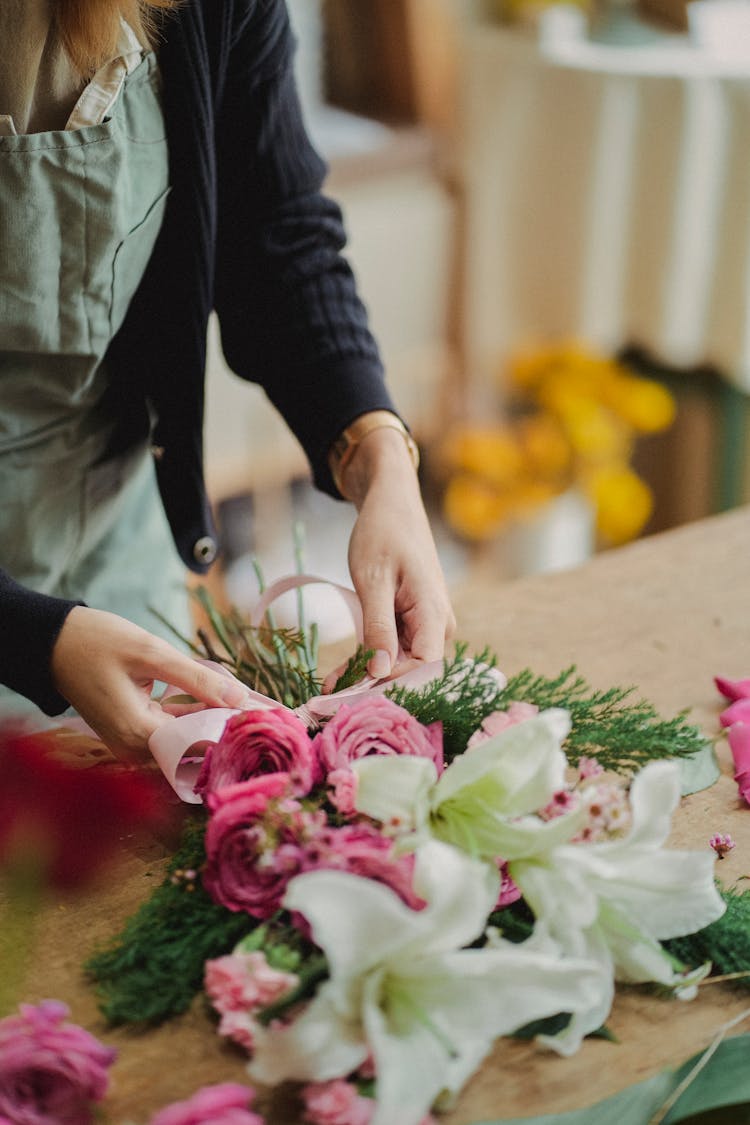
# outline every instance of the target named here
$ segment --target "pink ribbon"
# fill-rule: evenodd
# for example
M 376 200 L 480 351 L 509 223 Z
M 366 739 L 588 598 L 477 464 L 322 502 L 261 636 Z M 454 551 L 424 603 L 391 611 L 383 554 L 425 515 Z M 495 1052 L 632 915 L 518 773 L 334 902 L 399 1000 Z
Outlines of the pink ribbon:
M 201 804 L 201 798 L 193 791 L 208 744 L 219 740 L 229 717 L 240 713 L 240 709 L 220 708 L 207 709 L 171 719 L 152 734 L 149 740 L 150 751 L 170 785 L 185 803 Z M 299 707 L 291 708 L 258 692 L 247 689 L 248 704 L 245 710 L 281 708 L 292 711 L 309 727 L 316 727 L 336 712 L 341 704 L 355 700 L 368 693 L 382 693 L 394 686 L 419 688 L 443 674 L 443 660 L 425 663 L 395 679 L 379 681 L 368 675 L 356 684 L 339 692 L 313 697 Z M 361 608 L 357 596 L 353 590 L 314 576 L 298 575 L 281 579 L 266 589 L 250 616 L 250 626 L 258 628 L 270 604 L 285 592 L 310 584 L 328 584 L 341 594 L 352 617 L 358 642 L 362 642 L 363 624 Z M 404 653 L 399 649 L 398 660 L 404 659 Z

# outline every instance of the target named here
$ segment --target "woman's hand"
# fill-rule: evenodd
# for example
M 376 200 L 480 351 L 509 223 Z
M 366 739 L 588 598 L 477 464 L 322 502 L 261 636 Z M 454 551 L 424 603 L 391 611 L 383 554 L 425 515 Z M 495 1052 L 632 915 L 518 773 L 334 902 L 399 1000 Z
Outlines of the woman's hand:
M 144 752 L 149 737 L 157 727 L 172 719 L 151 696 L 155 680 L 165 681 L 208 705 L 234 707 L 244 705 L 246 690 L 234 680 L 180 652 L 167 642 L 114 614 L 86 607 L 75 607 L 67 617 L 52 651 L 51 672 L 57 689 L 117 756 L 130 756 Z
M 349 544 L 349 565 L 353 583 L 363 609 L 364 647 L 375 651 L 367 670 L 377 679 L 405 669 L 394 668 L 399 642 L 406 656 L 423 662 L 443 658 L 446 641 L 454 634 L 455 620 L 413 465 L 402 436 L 391 428 L 372 430 L 362 440 L 347 467 L 343 484 L 359 511 Z

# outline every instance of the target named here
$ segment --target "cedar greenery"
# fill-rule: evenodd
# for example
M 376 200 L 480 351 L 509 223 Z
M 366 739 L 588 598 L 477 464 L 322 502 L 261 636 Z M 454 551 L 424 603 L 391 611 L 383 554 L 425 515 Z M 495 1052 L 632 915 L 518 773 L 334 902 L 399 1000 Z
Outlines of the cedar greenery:
M 704 748 L 707 739 L 698 729 L 686 721 L 685 712 L 670 720 L 661 719 L 653 706 L 645 700 L 632 700 L 633 687 L 594 690 L 572 665 L 553 677 L 537 675 L 528 668 L 511 677 L 504 688 L 500 688 L 492 673 L 495 661 L 485 650 L 477 659 L 478 663 L 468 665 L 465 645 L 458 645 L 453 660 L 446 663 L 443 678 L 417 691 L 396 688 L 387 694 L 424 724 L 442 720 L 446 762 L 463 752 L 470 735 L 492 711 L 507 708 L 512 701 L 535 703 L 541 710 L 552 707 L 564 708 L 570 712 L 573 727 L 564 746 L 569 762 L 575 766 L 583 755 L 595 756 L 604 768 L 629 776 L 651 760 L 689 757 Z
M 127 923 L 111 945 L 94 954 L 84 968 L 96 983 L 102 1011 L 111 1024 L 157 1024 L 186 1010 L 202 987 L 205 960 L 228 952 L 259 923 L 245 914 L 235 914 L 212 902 L 198 879 L 193 883 L 185 880 L 179 873 L 192 870 L 198 873 L 205 859 L 203 843 L 206 817 L 199 813 L 186 823 L 181 847 L 169 863 L 167 877 Z
M 689 966 L 694 967 L 711 961 L 713 975 L 747 973 L 750 968 L 750 890 L 724 889 L 718 887 L 727 907 L 724 915 L 699 932 L 688 936 L 670 939 L 662 943 L 671 954 Z M 738 979 L 736 983 L 746 988 L 750 987 L 750 974 Z

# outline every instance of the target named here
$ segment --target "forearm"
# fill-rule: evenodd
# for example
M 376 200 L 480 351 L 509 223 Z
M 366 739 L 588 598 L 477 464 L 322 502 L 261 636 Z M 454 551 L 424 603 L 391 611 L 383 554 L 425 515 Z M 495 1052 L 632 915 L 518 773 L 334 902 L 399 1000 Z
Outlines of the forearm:
M 70 611 L 81 603 L 40 594 L 23 587 L 0 569 L 0 614 L 3 624 L 4 642 L 0 650 L 0 682 L 37 704 L 47 715 L 60 714 L 68 705 L 67 701 L 56 689 L 50 669 L 52 650 Z

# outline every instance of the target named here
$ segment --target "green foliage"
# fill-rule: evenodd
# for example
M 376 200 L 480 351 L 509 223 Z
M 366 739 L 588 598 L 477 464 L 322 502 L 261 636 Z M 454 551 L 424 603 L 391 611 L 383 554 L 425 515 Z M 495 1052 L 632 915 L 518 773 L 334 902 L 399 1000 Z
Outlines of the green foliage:
M 363 646 L 359 645 L 356 651 L 349 660 L 343 672 L 336 682 L 333 690 L 340 691 L 350 687 L 362 680 L 367 672 L 367 664 L 373 655 L 375 650 L 365 650 Z
M 632 700 L 634 688 L 615 687 L 605 690 L 593 690 L 572 665 L 553 678 L 537 675 L 527 668 L 510 679 L 501 695 L 501 706 L 505 707 L 513 700 L 532 702 L 541 708 L 558 707 L 567 709 L 571 713 L 572 729 L 564 747 L 570 762 L 575 765 L 583 755 L 595 756 L 604 768 L 627 774 L 634 773 L 650 760 L 687 757 L 701 750 L 707 741 L 699 730 L 686 722 L 685 712 L 670 720 L 662 720 L 652 705 L 644 700 Z
M 464 750 L 469 737 L 492 711 L 506 709 L 513 700 L 534 703 L 541 709 L 555 707 L 569 710 L 573 727 L 564 748 L 571 764 L 576 765 L 583 755 L 595 756 L 604 768 L 630 776 L 650 760 L 687 757 L 700 751 L 705 745 L 705 738 L 698 729 L 686 722 L 685 712 L 670 720 L 662 720 L 652 705 L 644 700 L 632 700 L 633 688 L 592 689 L 572 665 L 554 677 L 538 675 L 527 669 L 510 678 L 506 686 L 501 689 L 493 675 L 494 659 L 486 650 L 473 662 L 466 659 L 466 645 L 458 645 L 453 660 L 446 663 L 443 677 L 419 690 L 395 689 L 387 694 L 423 723 L 443 721 L 446 762 Z
M 721 917 L 699 932 L 688 936 L 671 939 L 662 943 L 671 954 L 689 966 L 694 967 L 710 961 L 713 967 L 713 973 L 720 975 L 747 972 L 750 968 L 750 891 L 724 890 L 720 888 L 722 896 L 726 904 L 726 911 Z M 750 987 L 750 976 L 737 980 L 739 986 Z
M 321 682 L 315 675 L 317 660 L 317 627 L 313 623 L 308 630 L 302 622 L 297 629 L 277 628 L 269 611 L 263 624 L 257 628 L 250 625 L 235 608 L 223 613 L 215 605 L 208 590 L 202 586 L 190 591 L 203 610 L 214 636 L 202 629 L 198 630 L 198 645 L 182 635 L 153 607 L 152 612 L 188 647 L 197 655 L 224 665 L 242 682 L 252 689 L 293 708 L 321 693 Z
M 204 961 L 230 951 L 257 923 L 245 914 L 235 914 L 213 903 L 199 882 L 185 878 L 184 872 L 198 872 L 204 861 L 203 838 L 206 817 L 199 816 L 188 823 L 181 846 L 171 862 L 164 882 L 128 921 L 120 934 L 109 947 L 98 952 L 87 962 L 86 971 L 96 983 L 102 1012 L 112 1024 L 156 1024 L 187 1009 L 202 985 Z
M 387 696 L 406 709 L 420 722 L 426 725 L 438 721 L 443 724 L 443 741 L 446 763 L 464 751 L 469 738 L 487 715 L 502 707 L 502 690 L 494 673 L 495 659 L 487 649 L 473 659 L 466 656 L 467 644 L 457 644 L 453 660 L 445 660 L 443 676 L 420 689 L 394 688 L 387 692 Z

